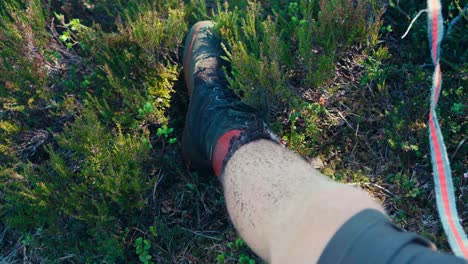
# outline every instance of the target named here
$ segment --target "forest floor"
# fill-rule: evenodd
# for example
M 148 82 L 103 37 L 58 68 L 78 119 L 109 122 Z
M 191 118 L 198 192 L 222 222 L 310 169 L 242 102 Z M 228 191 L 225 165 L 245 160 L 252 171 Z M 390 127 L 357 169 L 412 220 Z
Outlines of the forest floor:
M 433 70 L 428 47 L 426 17 L 417 20 L 406 38 L 401 39 L 412 19 L 425 5 L 425 1 L 371 0 L 220 1 L 82 0 L 2 0 L 0 4 L 0 263 L 262 263 L 237 234 L 228 217 L 221 187 L 212 171 L 190 171 L 181 154 L 181 140 L 188 100 L 183 74 L 182 56 L 186 34 L 193 24 L 201 20 L 214 20 L 230 64 L 230 87 L 247 103 L 259 109 L 288 147 L 301 155 L 324 174 L 337 181 L 364 189 L 383 204 L 391 218 L 402 228 L 419 233 L 432 241 L 443 251 L 450 251 L 436 211 L 427 126 L 430 88 Z M 451 28 L 442 45 L 443 90 L 438 108 L 442 130 L 451 162 L 458 211 L 466 232 L 468 219 L 467 137 L 466 103 L 468 82 L 468 45 L 466 0 L 443 1 L 444 26 Z

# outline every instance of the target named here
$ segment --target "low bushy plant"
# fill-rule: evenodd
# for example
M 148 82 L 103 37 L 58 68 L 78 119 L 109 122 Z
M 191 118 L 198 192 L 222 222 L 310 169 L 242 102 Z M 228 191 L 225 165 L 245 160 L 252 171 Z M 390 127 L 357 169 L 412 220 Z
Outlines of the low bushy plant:
M 124 255 L 125 227 L 129 225 L 138 225 L 137 215 L 141 215 L 146 203 L 147 193 L 155 179 L 148 178 L 145 168 L 150 159 L 149 152 L 151 148 L 147 135 L 131 133 L 125 133 L 118 127 L 116 131 L 109 132 L 93 112 L 86 110 L 73 123 L 66 127 L 63 133 L 56 137 L 58 148 L 54 149 L 50 145 L 48 151 L 50 158 L 49 162 L 38 168 L 26 165 L 19 173 L 21 180 L 5 173 L 3 177 L 10 178 L 10 183 L 5 185 L 8 204 L 3 209 L 6 222 L 11 227 L 24 230 L 42 229 L 40 241 L 47 245 L 45 251 L 57 257 L 65 252 L 75 255 L 77 259 L 85 259 L 95 255 L 102 254 L 103 259 L 111 260 Z

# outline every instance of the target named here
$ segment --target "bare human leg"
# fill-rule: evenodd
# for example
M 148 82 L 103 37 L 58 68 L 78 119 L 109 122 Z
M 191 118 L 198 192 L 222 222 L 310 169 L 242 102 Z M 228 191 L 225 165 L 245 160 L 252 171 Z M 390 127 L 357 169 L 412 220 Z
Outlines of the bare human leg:
M 365 209 L 370 208 L 384 212 L 381 206 L 370 198 L 365 192 L 352 187 L 337 183 L 324 176 L 296 154 L 271 141 L 265 140 L 258 140 L 242 147 L 236 151 L 227 164 L 221 179 L 224 189 L 229 214 L 236 228 L 250 247 L 265 260 L 272 263 L 316 263 L 326 245 L 340 226 L 357 213 Z

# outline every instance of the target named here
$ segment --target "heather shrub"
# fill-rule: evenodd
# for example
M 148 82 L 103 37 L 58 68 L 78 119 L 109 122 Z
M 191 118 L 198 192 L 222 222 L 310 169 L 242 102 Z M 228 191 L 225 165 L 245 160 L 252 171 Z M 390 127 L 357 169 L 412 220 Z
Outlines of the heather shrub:
M 319 86 L 328 80 L 333 76 L 335 62 L 341 58 L 351 46 L 356 45 L 364 49 L 373 48 L 377 43 L 380 28 L 382 24 L 381 19 L 384 10 L 378 1 L 369 0 L 357 1 L 340 0 L 326 1 L 301 1 L 289 3 L 286 15 L 290 20 L 282 22 L 288 24 L 292 35 L 296 37 L 297 49 L 298 58 L 302 61 L 305 73 L 305 86 Z
M 11 160 L 12 145 L 13 137 L 22 131 L 24 125 L 37 125 L 37 121 L 30 118 L 35 111 L 40 111 L 50 97 L 46 90 L 47 76 L 47 70 L 44 66 L 44 59 L 41 51 L 45 46 L 46 39 L 44 29 L 45 21 L 39 1 L 30 1 L 23 8 L 17 1 L 5 1 L 0 8 L 1 13 L 4 14 L 0 20 L 0 106 L 2 110 L 0 114 L 0 163 L 5 163 Z
M 98 29 L 83 28 L 77 37 L 83 40 L 85 52 L 89 52 L 96 64 L 93 70 L 95 74 L 94 83 L 97 89 L 93 89 L 90 100 L 99 112 L 110 122 L 121 122 L 124 127 L 130 126 L 137 127 L 143 118 L 144 123 L 157 124 L 166 123 L 165 111 L 170 105 L 170 96 L 173 91 L 172 87 L 178 76 L 179 68 L 177 61 L 177 52 L 188 26 L 184 20 L 184 12 L 180 5 L 175 5 L 174 9 L 169 8 L 177 2 L 173 1 L 166 5 L 156 4 L 142 4 L 125 13 L 116 21 L 117 32 L 106 33 Z M 143 116 L 139 110 L 150 104 L 151 110 Z
M 285 87 L 286 76 L 281 63 L 283 57 L 285 57 L 285 46 L 279 38 L 277 24 L 274 22 L 272 17 L 262 17 L 262 7 L 259 3 L 253 2 L 249 2 L 245 10 L 241 10 L 238 6 L 230 7 L 227 3 L 218 8 L 222 10 L 217 17 L 218 29 L 223 39 L 227 55 L 226 59 L 230 62 L 230 76 L 229 80 L 230 86 L 244 101 L 260 110 L 267 116 L 271 107 L 277 110 L 286 102 L 290 96 L 290 92 Z
M 292 97 L 297 90 L 291 90 L 292 86 L 290 80 L 299 73 L 304 75 L 304 81 L 300 83 L 298 88 L 316 87 L 331 79 L 334 73 L 334 64 L 351 46 L 356 45 L 370 49 L 376 45 L 379 32 L 381 25 L 380 18 L 383 12 L 380 6 L 374 1 L 359 1 L 335 0 L 333 1 L 313 1 L 275 2 L 270 6 L 259 2 L 239 1 L 242 3 L 218 5 L 217 19 L 219 32 L 224 41 L 227 53 L 227 59 L 231 64 L 231 72 L 230 85 L 243 100 L 267 113 L 271 110 L 278 111 L 287 107 L 293 102 Z M 275 15 L 264 15 L 270 11 Z M 246 7 L 241 10 L 240 6 Z
M 139 225 L 139 220 L 137 216 L 141 216 L 147 202 L 147 193 L 155 179 L 148 178 L 145 168 L 150 160 L 149 152 L 151 148 L 147 135 L 135 133 L 124 133 L 119 126 L 114 131 L 110 131 L 102 124 L 94 113 L 86 109 L 72 124 L 66 126 L 64 132 L 56 137 L 58 148 L 48 147 L 47 151 L 50 156 L 50 161 L 39 167 L 25 164 L 19 174 L 22 180 L 7 174 L 2 176 L 12 181 L 5 185 L 7 203 L 3 209 L 6 223 L 13 228 L 24 230 L 41 230 L 37 243 L 43 243 L 46 255 L 59 257 L 64 253 L 71 254 L 81 260 L 100 255 L 109 262 L 123 257 L 125 239 L 125 226 L 130 225 Z
M 105 31 L 101 25 L 55 12 L 44 12 L 40 1 L 30 1 L 25 5 L 7 4 L 5 11 L 11 16 L 0 19 L 5 28 L 1 31 L 0 62 L 0 102 L 2 106 L 0 128 L 0 161 L 5 161 L 0 169 L 0 222 L 13 230 L 12 234 L 24 234 L 29 238 L 22 242 L 24 247 L 33 248 L 42 255 L 55 261 L 62 257 L 79 262 L 110 262 L 123 261 L 134 254 L 129 228 L 147 225 L 151 210 L 148 206 L 149 191 L 157 180 L 153 173 L 157 169 L 154 157 L 162 157 L 160 150 L 155 151 L 152 145 L 164 144 L 166 139 L 150 128 L 167 127 L 168 120 L 166 111 L 170 107 L 174 84 L 179 75 L 178 52 L 187 29 L 183 4 L 179 1 L 158 2 L 130 1 L 112 6 L 121 12 L 115 16 L 114 28 L 107 23 Z M 94 10 L 105 7 L 97 2 Z M 64 7 L 65 14 L 75 14 Z M 170 142 L 176 142 L 176 138 L 169 138 Z

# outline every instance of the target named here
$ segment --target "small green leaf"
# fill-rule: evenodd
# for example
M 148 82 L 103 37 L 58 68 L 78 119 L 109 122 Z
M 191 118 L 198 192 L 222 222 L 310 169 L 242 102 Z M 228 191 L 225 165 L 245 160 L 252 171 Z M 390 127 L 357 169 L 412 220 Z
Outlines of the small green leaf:
M 451 108 L 451 110 L 457 114 L 461 114 L 463 113 L 463 109 L 464 107 L 463 103 L 454 103 Z
M 145 111 L 150 112 L 153 110 L 152 106 L 150 102 L 146 102 L 144 106 Z
M 70 33 L 67 31 L 63 32 L 59 37 L 59 39 L 63 41 L 63 42 L 67 42 L 70 38 Z
M 217 260 L 218 264 L 224 264 L 225 262 L 225 253 L 223 253 L 217 256 Z
M 235 244 L 233 242 L 229 242 L 228 245 L 229 248 L 231 249 L 235 249 Z
M 189 183 L 187 185 L 186 183 L 186 187 L 190 190 L 193 191 L 197 191 L 195 190 L 197 189 L 195 184 Z
M 245 244 L 242 238 L 238 238 L 235 242 L 237 248 L 242 248 Z
M 164 132 L 162 128 L 158 128 L 157 131 L 157 135 L 160 136 L 164 134 Z
M 80 24 L 80 20 L 78 19 L 73 19 L 66 25 L 69 26 L 70 26 L 71 30 L 75 31 L 79 29 L 82 25 Z
M 250 257 L 245 254 L 240 254 L 239 259 L 239 263 L 242 264 L 250 264 L 251 259 L 250 258 Z
M 151 245 L 149 240 L 144 240 L 144 247 L 143 247 L 146 252 L 149 248 L 150 250 Z
M 141 262 L 146 264 L 147 262 L 148 264 L 148 261 L 144 255 L 139 255 L 139 259 Z
M 55 17 L 61 22 L 63 23 L 65 19 L 63 14 L 59 14 L 54 12 Z
M 83 88 L 87 88 L 90 84 L 91 83 L 90 80 L 86 79 L 82 81 L 81 86 Z
M 143 239 L 142 237 L 138 237 L 135 241 L 135 245 L 142 245 Z
M 149 231 L 150 229 L 151 234 L 155 237 L 159 236 L 158 235 L 156 229 L 156 227 L 154 226 L 150 226 Z

